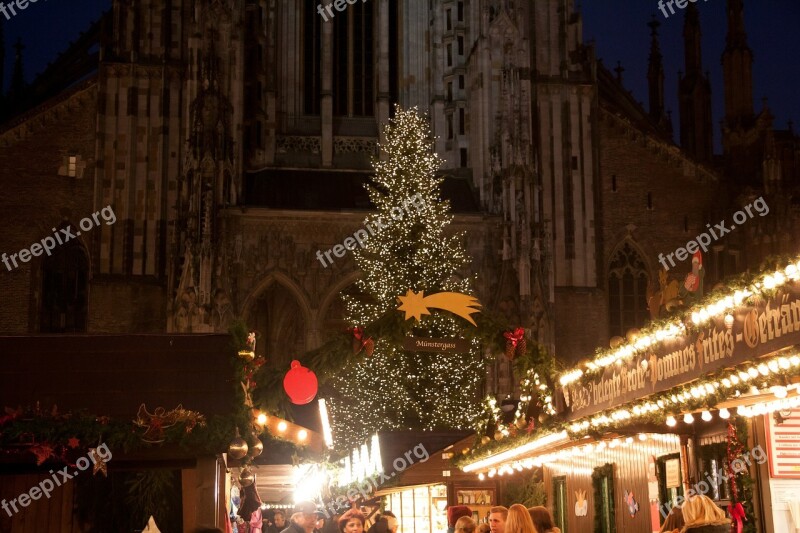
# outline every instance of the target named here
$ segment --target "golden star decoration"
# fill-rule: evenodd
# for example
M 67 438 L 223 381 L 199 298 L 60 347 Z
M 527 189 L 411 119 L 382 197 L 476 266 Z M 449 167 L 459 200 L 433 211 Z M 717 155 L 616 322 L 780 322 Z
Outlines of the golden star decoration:
M 397 309 L 405 312 L 405 319 L 414 318 L 419 321 L 423 315 L 430 314 L 429 308 L 435 308 L 448 311 L 466 320 L 476 327 L 476 324 L 470 314 L 481 312 L 477 308 L 481 306 L 475 297 L 463 294 L 451 292 L 441 292 L 425 297 L 423 291 L 417 293 L 409 289 L 405 296 L 399 296 L 398 300 L 401 304 Z
M 97 452 L 97 448 L 91 448 L 90 453 L 92 460 L 94 464 L 93 471 L 93 475 L 96 475 L 98 471 L 102 473 L 107 478 L 107 464 Z

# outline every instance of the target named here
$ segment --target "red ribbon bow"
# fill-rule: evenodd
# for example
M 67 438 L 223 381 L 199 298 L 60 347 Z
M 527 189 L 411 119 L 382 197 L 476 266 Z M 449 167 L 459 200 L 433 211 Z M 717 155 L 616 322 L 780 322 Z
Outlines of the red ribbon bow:
M 506 339 L 506 355 L 510 360 L 517 356 L 523 355 L 526 349 L 526 343 L 524 338 L 525 334 L 525 330 L 522 328 L 517 328 L 513 331 L 508 331 L 503 334 Z
M 353 348 L 354 354 L 360 353 L 362 349 L 365 349 L 367 356 L 372 356 L 374 349 L 374 340 L 370 337 L 365 338 L 364 330 L 359 327 L 353 327 L 353 334 L 354 338 L 353 343 Z
M 746 516 L 745 511 L 741 503 L 737 503 L 729 506 L 729 512 L 732 519 L 732 532 L 735 524 L 736 533 L 741 533 L 743 529 L 743 520 L 746 520 Z

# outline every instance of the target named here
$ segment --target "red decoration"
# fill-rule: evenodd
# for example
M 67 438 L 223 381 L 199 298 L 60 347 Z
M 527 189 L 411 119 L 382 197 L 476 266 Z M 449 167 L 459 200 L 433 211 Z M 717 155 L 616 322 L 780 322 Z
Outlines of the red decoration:
M 12 421 L 21 416 L 23 412 L 21 408 L 15 410 L 6 406 L 4 415 L 0 416 L 0 426 Z
M 77 438 L 73 437 L 73 438 L 68 439 L 68 446 L 72 449 L 78 448 L 80 445 L 80 440 Z
M 525 337 L 525 332 L 523 328 L 517 328 L 513 331 L 508 331 L 503 334 L 506 339 L 506 356 L 509 360 L 513 360 L 517 356 L 525 355 L 527 344 Z
M 731 530 L 741 533 L 743 526 L 742 522 L 747 518 L 743 507 L 739 500 L 738 490 L 736 477 L 737 471 L 733 466 L 733 462 L 737 460 L 742 461 L 740 458 L 744 451 L 744 447 L 738 439 L 736 427 L 730 421 L 728 424 L 727 453 L 727 465 L 728 475 L 731 480 L 732 505 L 729 506 L 729 511 L 732 519 Z
M 37 460 L 36 462 L 37 466 L 41 465 L 48 459 L 54 455 L 54 449 L 51 445 L 44 443 L 46 444 L 38 444 L 31 447 L 30 451 L 35 455 Z
M 354 336 L 353 343 L 353 348 L 354 354 L 359 354 L 363 348 L 368 357 L 372 356 L 374 349 L 374 340 L 370 337 L 364 338 L 365 336 L 363 329 L 359 327 L 354 327 L 352 331 Z
M 311 402 L 317 394 L 318 386 L 317 378 L 314 372 L 307 368 L 303 367 L 299 361 L 295 360 L 291 362 L 291 368 L 286 374 L 283 382 L 284 388 L 292 403 L 299 405 L 303 405 Z
M 743 522 L 746 518 L 744 509 L 741 503 L 738 502 L 728 507 L 728 509 L 732 520 L 732 532 L 735 527 L 736 533 L 742 533 L 743 527 Z

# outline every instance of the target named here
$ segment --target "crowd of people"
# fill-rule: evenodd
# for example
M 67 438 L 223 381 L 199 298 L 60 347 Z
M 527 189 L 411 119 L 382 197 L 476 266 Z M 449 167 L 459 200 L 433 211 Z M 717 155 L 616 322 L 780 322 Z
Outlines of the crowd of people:
M 266 511 L 262 517 L 260 508 L 245 511 L 250 513 L 251 520 L 244 529 L 248 533 L 366 533 L 397 533 L 400 525 L 396 516 L 389 510 L 377 515 L 369 529 L 366 528 L 367 518 L 359 509 L 350 509 L 339 516 L 329 517 L 319 511 L 313 502 L 300 502 L 295 508 L 288 521 L 282 510 Z M 473 517 L 473 512 L 467 505 L 450 506 L 447 510 L 448 533 L 561 533 L 547 508 L 540 506 L 528 508 L 520 504 L 513 504 L 508 508 L 501 506 L 492 507 L 489 512 L 488 523 L 478 523 Z M 661 529 L 661 533 L 726 533 L 730 531 L 730 521 L 722 510 L 707 496 L 699 495 L 691 497 L 680 507 L 673 507 Z M 195 533 L 224 533 L 217 529 L 198 529 Z
M 478 523 L 472 517 L 472 510 L 466 506 L 451 506 L 448 510 L 448 533 L 560 533 L 560 529 L 555 526 L 552 516 L 545 507 L 539 506 L 528 508 L 520 504 L 515 504 L 508 508 L 501 506 L 495 506 L 490 509 L 487 523 Z

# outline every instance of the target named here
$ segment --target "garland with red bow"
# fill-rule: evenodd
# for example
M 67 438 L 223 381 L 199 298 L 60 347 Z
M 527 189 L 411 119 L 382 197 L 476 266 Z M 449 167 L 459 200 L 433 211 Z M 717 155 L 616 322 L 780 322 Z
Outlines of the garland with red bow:
M 746 514 L 742 505 L 739 501 L 739 497 L 736 476 L 738 472 L 733 466 L 734 461 L 741 461 L 740 457 L 743 455 L 744 447 L 738 439 L 736 426 L 729 422 L 727 429 L 728 433 L 727 440 L 727 470 L 728 476 L 731 481 L 731 490 L 732 502 L 728 509 L 732 520 L 731 527 L 731 532 L 742 533 L 743 527 L 743 523 L 746 519 Z
M 516 357 L 525 355 L 527 347 L 527 342 L 525 338 L 525 330 L 522 328 L 517 328 L 512 331 L 507 331 L 503 334 L 506 339 L 506 345 L 505 354 L 508 360 L 511 361 Z
M 353 351 L 356 355 L 360 353 L 362 349 L 363 349 L 368 357 L 372 356 L 374 349 L 374 340 L 370 337 L 366 337 L 363 328 L 357 327 L 352 328 L 353 338 Z

